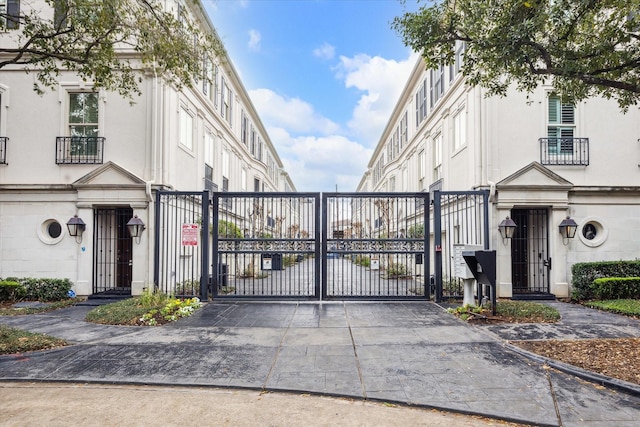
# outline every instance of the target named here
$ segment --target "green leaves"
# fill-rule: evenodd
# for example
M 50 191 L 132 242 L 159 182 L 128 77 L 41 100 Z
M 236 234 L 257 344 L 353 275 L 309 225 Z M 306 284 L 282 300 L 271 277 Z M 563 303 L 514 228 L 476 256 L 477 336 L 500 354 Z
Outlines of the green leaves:
M 40 93 L 47 89 L 55 89 L 61 69 L 75 71 L 83 80 L 92 82 L 95 88 L 102 88 L 115 91 L 128 98 L 141 93 L 138 87 L 143 72 L 150 69 L 178 87 L 192 85 L 194 80 L 205 78 L 206 71 L 204 58 L 224 57 L 224 49 L 208 23 L 192 16 L 186 7 L 175 10 L 163 10 L 164 4 L 156 0 L 46 0 L 53 13 L 49 14 L 25 5 L 22 11 L 20 28 L 9 33 L 15 36 L 15 47 L 4 44 L 0 51 L 0 68 L 12 65 L 24 66 L 26 71 L 33 71 L 37 74 L 34 89 Z M 196 15 L 202 13 L 199 2 L 190 2 Z
M 418 12 L 405 14 L 394 19 L 392 26 L 400 35 L 406 45 L 421 53 L 428 68 L 436 68 L 441 62 L 450 63 L 454 60 L 455 40 L 466 42 L 465 59 L 462 70 L 469 84 L 482 86 L 488 89 L 489 95 L 504 95 L 511 84 L 524 91 L 531 91 L 544 82 L 553 84 L 561 98 L 576 102 L 595 95 L 615 99 L 623 110 L 640 102 L 640 0 L 555 0 L 551 2 L 536 0 L 444 0 L 434 4 L 423 5 Z

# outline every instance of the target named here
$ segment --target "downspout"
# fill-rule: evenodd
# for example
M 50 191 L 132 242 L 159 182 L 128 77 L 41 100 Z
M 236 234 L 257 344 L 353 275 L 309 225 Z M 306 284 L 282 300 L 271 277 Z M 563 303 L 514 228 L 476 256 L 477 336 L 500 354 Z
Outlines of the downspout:
M 160 109 L 158 106 L 158 79 L 154 61 L 153 73 L 154 75 L 153 83 L 154 87 L 153 91 L 152 106 L 153 110 L 151 136 L 151 175 L 149 180 L 145 181 L 146 187 L 146 193 L 148 202 L 153 202 L 153 198 L 151 191 L 152 186 L 155 182 L 156 176 L 156 156 L 157 134 L 158 136 L 157 128 L 159 121 L 157 116 Z

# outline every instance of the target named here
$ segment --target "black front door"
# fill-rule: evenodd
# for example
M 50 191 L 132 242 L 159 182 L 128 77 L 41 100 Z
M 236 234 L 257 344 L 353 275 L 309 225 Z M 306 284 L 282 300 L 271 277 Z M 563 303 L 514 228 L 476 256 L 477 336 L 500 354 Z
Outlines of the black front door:
M 512 209 L 511 216 L 517 226 L 514 236 L 511 241 L 512 281 L 514 294 L 549 293 L 549 271 L 551 267 L 551 258 L 549 254 L 548 223 L 548 209 Z
M 93 293 L 113 293 L 130 294 L 132 277 L 132 239 L 129 234 L 126 225 L 129 220 L 133 215 L 133 210 L 128 207 L 117 207 L 113 208 L 99 208 L 94 211 L 94 268 Z

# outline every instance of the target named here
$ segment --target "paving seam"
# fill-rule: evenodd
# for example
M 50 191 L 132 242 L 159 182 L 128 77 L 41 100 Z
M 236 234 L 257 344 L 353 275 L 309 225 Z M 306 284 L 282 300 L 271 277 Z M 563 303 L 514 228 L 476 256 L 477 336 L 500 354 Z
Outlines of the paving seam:
M 561 426 L 563 425 L 559 406 L 556 394 L 554 389 L 552 380 L 550 375 L 549 370 L 545 370 L 545 372 L 549 386 L 551 396 L 556 414 L 558 421 L 558 425 Z
M 285 339 L 291 327 L 291 325 L 294 319 L 299 306 L 299 302 L 295 304 L 295 309 L 292 316 L 278 345 L 275 356 L 274 355 L 273 361 L 265 378 L 264 382 L 261 387 L 261 390 L 265 391 L 268 390 L 267 384 L 268 384 L 271 378 L 272 373 L 277 363 L 281 349 L 282 349 Z
M 351 340 L 353 349 L 359 378 L 364 399 L 367 400 L 367 395 L 363 377 L 360 363 L 354 338 L 351 325 L 349 316 L 346 304 L 343 301 L 343 308 L 345 313 L 345 317 Z

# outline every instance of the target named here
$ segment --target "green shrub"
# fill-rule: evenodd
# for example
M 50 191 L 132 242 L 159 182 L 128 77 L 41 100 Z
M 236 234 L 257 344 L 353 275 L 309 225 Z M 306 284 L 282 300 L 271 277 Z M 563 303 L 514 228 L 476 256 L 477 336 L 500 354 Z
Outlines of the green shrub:
M 387 277 L 399 277 L 406 276 L 408 273 L 408 269 L 406 265 L 405 264 L 397 263 L 391 263 L 387 269 L 386 271 Z
M 364 267 L 370 267 L 370 265 L 371 261 L 369 257 L 360 255 L 357 255 L 355 258 L 354 263 L 358 265 L 360 265 Z
M 16 301 L 22 299 L 26 294 L 26 290 L 23 285 L 16 281 L 4 280 L 0 282 L 0 301 Z
M 27 300 L 48 301 L 60 301 L 68 298 L 72 285 L 69 279 L 39 278 L 8 278 L 6 280 L 18 282 L 24 287 L 25 291 L 23 298 Z
M 603 278 L 595 279 L 592 286 L 592 290 L 595 298 L 600 300 L 623 299 L 636 299 L 640 298 L 640 277 L 627 277 L 619 278 Z
M 409 228 L 407 232 L 407 237 L 410 238 L 423 238 L 425 234 L 424 228 L 424 224 L 418 224 L 410 227 Z
M 625 277 L 640 277 L 640 260 L 633 261 L 613 261 L 605 262 L 577 263 L 572 266 L 572 298 L 575 300 L 587 300 L 596 298 L 594 292 L 593 284 L 595 280 L 600 278 Z
M 242 238 L 242 233 L 239 227 L 235 224 L 231 222 L 223 220 L 218 220 L 218 236 L 222 238 Z

